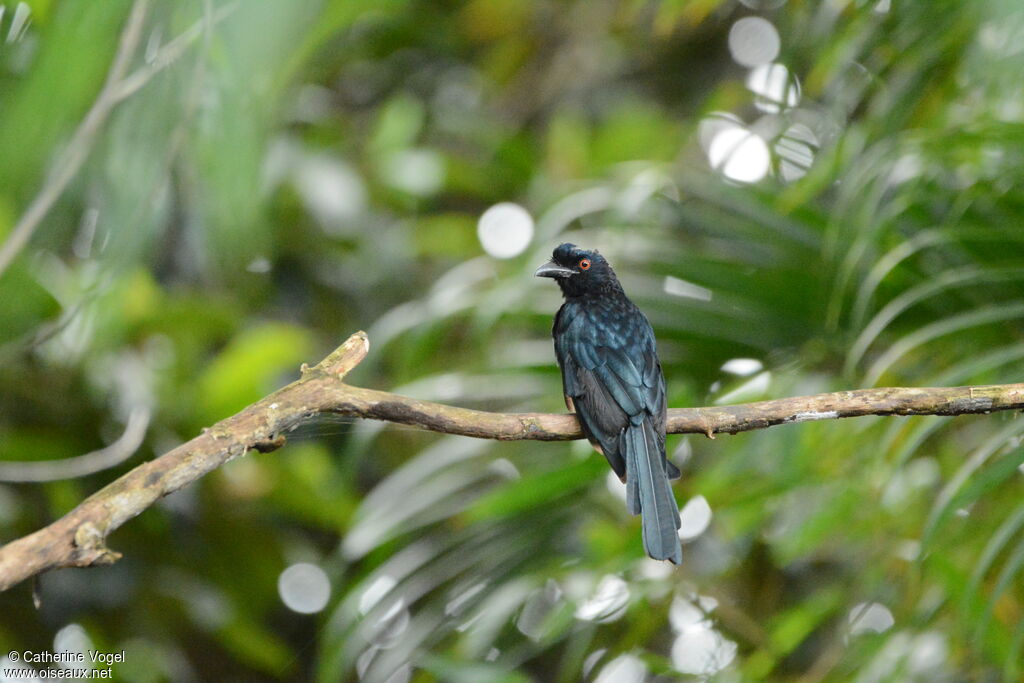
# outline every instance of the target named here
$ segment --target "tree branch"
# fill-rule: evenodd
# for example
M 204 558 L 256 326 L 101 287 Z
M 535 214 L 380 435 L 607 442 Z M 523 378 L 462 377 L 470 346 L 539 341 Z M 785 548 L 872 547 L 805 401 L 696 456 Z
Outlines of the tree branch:
M 344 384 L 344 376 L 364 359 L 370 346 L 366 334 L 359 331 L 315 367 L 301 367 L 301 378 L 208 429 L 190 441 L 153 460 L 136 467 L 82 502 L 61 519 L 38 531 L 0 547 L 0 591 L 54 568 L 111 564 L 121 556 L 105 546 L 107 535 L 163 497 L 252 449 L 268 452 L 285 445 L 283 435 L 317 414 L 334 414 L 406 424 L 437 432 L 500 440 L 571 440 L 583 437 L 573 414 L 499 414 L 454 407 Z M 788 398 L 731 406 L 670 409 L 667 429 L 671 433 L 697 433 L 712 436 L 799 422 L 869 415 L 960 415 L 1024 409 L 1024 383 L 956 388 L 879 388 Z

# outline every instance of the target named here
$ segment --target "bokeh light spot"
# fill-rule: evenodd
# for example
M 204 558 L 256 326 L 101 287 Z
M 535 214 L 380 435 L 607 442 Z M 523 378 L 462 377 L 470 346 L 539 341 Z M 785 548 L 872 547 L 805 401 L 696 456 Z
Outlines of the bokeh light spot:
M 295 186 L 309 212 L 327 229 L 333 231 L 342 223 L 352 220 L 365 211 L 367 204 L 367 191 L 359 174 L 346 162 L 324 155 L 315 155 L 304 158 L 295 170 Z
M 707 596 L 692 595 L 690 600 L 677 596 L 673 601 L 669 610 L 669 620 L 672 627 L 677 633 L 682 633 L 709 628 L 711 624 L 709 615 L 718 605 L 717 599 Z
M 733 358 L 726 362 L 721 367 L 721 371 L 731 374 L 742 377 L 751 375 L 763 369 L 763 363 L 757 359 L 747 358 Z
M 503 201 L 491 207 L 482 214 L 478 223 L 478 236 L 484 250 L 493 257 L 503 259 L 515 257 L 524 251 L 530 244 L 534 231 L 534 221 L 528 211 L 518 204 Z
M 526 601 L 516 620 L 515 624 L 519 631 L 532 640 L 539 641 L 549 634 L 552 625 L 549 618 L 563 598 L 563 593 L 558 583 L 549 578 L 544 587 L 534 590 Z
M 94 645 L 84 627 L 77 623 L 70 623 L 56 632 L 54 639 L 53 646 L 54 652 L 65 653 L 80 653 L 84 654 L 93 649 Z M 61 662 L 62 666 L 71 667 L 70 663 Z
M 798 81 L 783 64 L 775 63 L 766 63 L 758 66 L 751 70 L 746 79 L 747 88 L 756 95 L 755 105 L 758 109 L 770 113 L 777 113 L 784 109 L 794 107 L 799 103 L 801 91 Z
M 407 149 L 395 153 L 387 157 L 383 169 L 384 175 L 388 183 L 395 188 L 419 197 L 426 197 L 437 193 L 444 186 L 445 174 L 444 160 L 437 152 L 427 149 Z
M 723 669 L 734 660 L 737 650 L 736 643 L 725 638 L 714 629 L 697 627 L 679 634 L 672 647 L 671 656 L 674 668 L 683 673 L 703 676 L 713 674 Z
M 728 179 L 745 183 L 755 183 L 766 176 L 770 167 L 770 153 L 766 142 L 759 136 L 743 128 L 731 127 L 719 131 L 711 142 L 708 154 L 711 165 Z
M 643 661 L 631 654 L 624 654 L 613 660 L 603 667 L 595 679 L 595 683 L 641 683 L 646 679 L 647 669 Z
M 323 610 L 329 600 L 331 589 L 329 580 L 325 572 L 318 566 L 308 563 L 296 563 L 285 569 L 278 578 L 278 589 L 281 599 L 288 608 L 298 613 L 311 614 Z
M 680 512 L 681 525 L 678 531 L 679 538 L 684 541 L 695 539 L 703 533 L 709 527 L 712 517 L 712 511 L 705 497 L 701 495 L 697 495 L 689 500 L 684 506 Z
M 701 146 L 706 153 L 709 153 L 711 145 L 717 135 L 725 130 L 732 129 L 743 129 L 745 124 L 735 115 L 730 112 L 718 112 L 713 112 L 700 121 L 698 128 L 698 138 Z
M 735 22 L 730 29 L 728 39 L 728 45 L 733 58 L 738 64 L 748 67 L 753 67 L 773 61 L 778 56 L 780 49 L 780 39 L 777 31 L 772 23 L 761 17 L 744 17 Z
M 779 160 L 779 171 L 784 181 L 791 182 L 797 180 L 805 175 L 814 161 L 814 155 L 819 145 L 817 137 L 809 127 L 800 123 L 796 123 L 788 128 L 776 142 L 774 147 Z
M 609 470 L 606 476 L 606 484 L 609 491 L 616 497 L 625 503 L 626 497 L 626 489 L 625 484 L 621 481 L 613 470 Z
M 605 575 L 598 584 L 593 594 L 578 606 L 575 612 L 576 618 L 589 621 L 604 622 L 614 621 L 624 615 L 630 594 L 628 584 L 620 577 L 613 575 Z
M 892 627 L 896 623 L 890 610 L 882 604 L 875 602 L 869 603 L 859 603 L 850 610 L 848 618 L 851 634 L 855 634 L 867 632 L 881 633 Z

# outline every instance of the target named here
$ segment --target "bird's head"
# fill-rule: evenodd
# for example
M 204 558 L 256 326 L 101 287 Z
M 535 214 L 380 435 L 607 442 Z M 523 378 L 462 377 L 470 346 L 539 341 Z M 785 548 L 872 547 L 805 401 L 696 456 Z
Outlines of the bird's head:
M 556 280 L 566 296 L 577 296 L 620 288 L 618 281 L 613 271 L 605 258 L 595 250 L 584 250 L 571 243 L 564 243 L 555 248 L 551 260 L 536 270 L 535 277 L 550 277 Z

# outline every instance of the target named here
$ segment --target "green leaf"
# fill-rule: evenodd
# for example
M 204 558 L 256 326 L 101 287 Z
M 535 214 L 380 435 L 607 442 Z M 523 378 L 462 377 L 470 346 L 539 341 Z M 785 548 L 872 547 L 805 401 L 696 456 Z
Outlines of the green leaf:
M 239 333 L 209 365 L 199 378 L 197 384 L 199 402 L 196 417 L 199 422 L 211 423 L 232 415 L 283 383 L 282 378 L 296 378 L 300 363 L 309 360 L 313 348 L 312 335 L 306 329 L 282 323 L 265 323 Z
M 476 522 L 489 519 L 506 518 L 565 497 L 581 489 L 591 485 L 600 474 L 606 471 L 607 465 L 603 460 L 597 457 L 589 457 L 583 460 L 571 463 L 561 468 L 537 474 L 526 476 L 519 480 L 511 482 L 493 492 L 482 497 L 465 512 L 468 520 Z

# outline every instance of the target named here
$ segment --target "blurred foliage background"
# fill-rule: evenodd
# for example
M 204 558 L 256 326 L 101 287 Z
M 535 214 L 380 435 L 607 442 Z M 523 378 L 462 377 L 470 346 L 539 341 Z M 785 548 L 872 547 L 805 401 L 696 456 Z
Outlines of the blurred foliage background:
M 655 326 L 673 406 L 702 405 L 879 385 L 948 385 L 1018 382 L 1024 369 L 1024 47 L 1024 13 L 1018 0 L 475 0 L 155 1 L 144 4 L 141 31 L 96 127 L 74 134 L 100 95 L 134 4 L 125 0 L 5 0 L 0 6 L 0 241 L 9 240 L 29 207 L 79 152 L 83 163 L 0 278 L 0 543 L 45 526 L 110 480 L 287 382 L 357 329 L 369 330 L 372 352 L 350 381 L 428 399 L 499 411 L 562 411 L 549 330 L 560 296 L 531 273 L 561 240 L 602 249 Z M 152 508 L 110 538 L 126 557 L 111 568 L 57 571 L 41 578 L 37 610 L 27 583 L 0 595 L 0 650 L 126 650 L 116 680 L 619 681 L 711 680 L 1010 681 L 1024 676 L 1024 422 L 1007 414 L 957 418 L 866 418 L 795 425 L 716 439 L 670 437 L 687 539 L 678 569 L 642 557 L 639 521 L 626 513 L 621 486 L 586 444 L 493 443 L 365 422 L 322 420 L 292 435 L 283 451 L 238 459 Z M 70 458 L 99 450 L 114 468 L 83 475 Z M 55 461 L 42 482 L 30 482 L 33 461 Z

